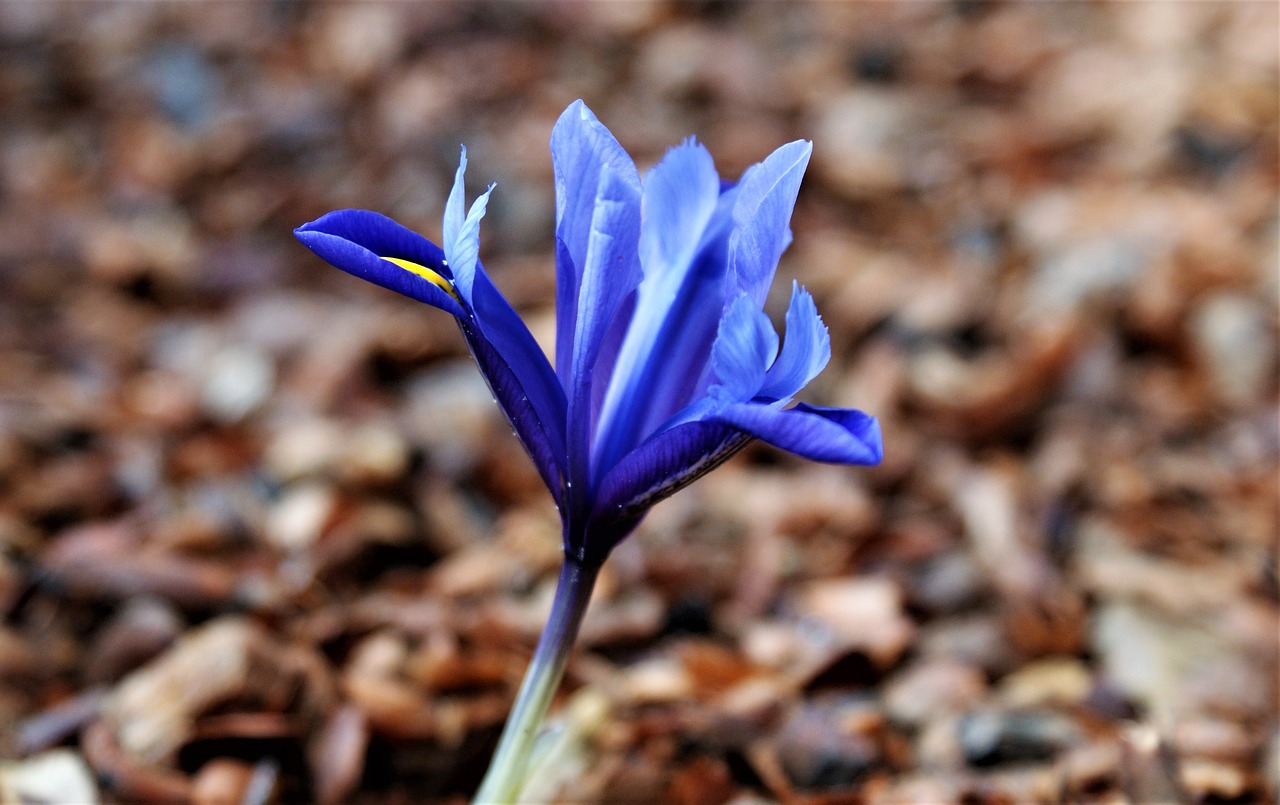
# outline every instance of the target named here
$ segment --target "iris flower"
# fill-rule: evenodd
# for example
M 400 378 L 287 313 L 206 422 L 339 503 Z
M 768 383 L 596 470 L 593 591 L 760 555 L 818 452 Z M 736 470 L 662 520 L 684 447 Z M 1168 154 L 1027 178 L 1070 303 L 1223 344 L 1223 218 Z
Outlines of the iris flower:
M 295 230 L 298 239 L 323 259 L 342 270 L 453 314 L 495 398 L 534 463 L 561 513 L 565 559 L 553 611 L 477 801 L 509 801 L 518 794 L 534 735 L 555 691 L 598 570 L 612 548 L 635 528 L 651 506 L 716 467 L 755 438 L 808 459 L 845 464 L 875 464 L 883 453 L 876 419 L 857 410 L 792 404 L 794 396 L 821 371 L 830 358 L 829 336 L 808 291 L 793 283 L 782 342 L 762 308 L 780 257 L 791 240 L 789 220 L 812 147 L 806 140 L 783 145 L 733 183 L 721 181 L 709 152 L 692 138 L 673 148 L 642 179 L 630 156 L 581 100 L 570 105 L 555 124 L 551 139 L 556 195 L 556 336 L 554 367 L 479 262 L 479 228 L 492 185 L 467 208 L 464 196 L 465 148 L 444 210 L 441 247 L 378 213 L 359 210 L 334 211 Z

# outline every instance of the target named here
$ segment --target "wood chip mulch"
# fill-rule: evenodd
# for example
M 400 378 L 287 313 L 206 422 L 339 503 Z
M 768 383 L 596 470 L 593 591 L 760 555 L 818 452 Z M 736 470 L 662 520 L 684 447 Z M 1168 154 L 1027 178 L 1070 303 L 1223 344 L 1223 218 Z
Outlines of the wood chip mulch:
M 336 207 L 376 208 L 434 237 L 460 143 L 467 143 L 476 186 L 498 181 L 483 232 L 485 264 L 542 339 L 554 332 L 553 197 L 547 138 L 558 111 L 582 96 L 645 167 L 687 134 L 697 134 L 730 177 L 790 138 L 816 144 L 770 310 L 779 316 L 792 277 L 811 288 L 831 330 L 834 361 L 805 399 L 865 409 L 882 418 L 887 459 L 874 470 L 813 466 L 758 445 L 656 509 L 606 565 L 555 715 L 561 738 L 529 796 L 532 801 L 627 803 L 1272 803 L 1280 791 L 1277 354 L 1279 13 L 1273 3 L 635 3 L 0 3 L 0 803 L 463 803 L 477 784 L 549 606 L 560 552 L 557 516 L 446 316 L 338 273 L 291 240 L 291 228 Z

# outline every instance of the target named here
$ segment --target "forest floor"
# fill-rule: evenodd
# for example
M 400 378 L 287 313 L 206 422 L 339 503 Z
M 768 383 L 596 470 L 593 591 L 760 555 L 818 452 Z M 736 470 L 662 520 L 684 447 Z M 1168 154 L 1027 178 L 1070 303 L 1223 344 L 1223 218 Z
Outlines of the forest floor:
M 0 802 L 462 803 L 477 785 L 546 614 L 560 556 L 557 513 L 445 315 L 332 270 L 292 240 L 292 228 L 337 207 L 376 208 L 434 238 L 460 143 L 468 145 L 474 188 L 498 181 L 481 236 L 486 266 L 541 339 L 554 332 L 554 200 L 547 139 L 558 112 L 581 96 L 645 168 L 688 134 L 706 143 L 730 178 L 795 137 L 815 142 L 770 312 L 779 317 L 792 278 L 811 288 L 832 335 L 833 362 L 804 399 L 867 410 L 882 422 L 887 457 L 876 469 L 807 464 L 759 444 L 657 508 L 607 562 L 554 715 L 563 733 L 531 801 L 662 803 L 1273 803 L 1280 788 L 1277 349 L 1278 29 L 1274 3 L 632 3 L 0 3 Z

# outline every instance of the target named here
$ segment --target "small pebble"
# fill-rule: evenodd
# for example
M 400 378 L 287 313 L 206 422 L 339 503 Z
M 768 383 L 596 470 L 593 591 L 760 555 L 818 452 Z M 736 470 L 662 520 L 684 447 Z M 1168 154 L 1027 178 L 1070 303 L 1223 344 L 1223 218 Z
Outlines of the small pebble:
M 94 805 L 102 801 L 92 772 L 80 755 L 70 749 L 56 749 L 24 760 L 0 762 L 0 801 L 7 803 L 75 803 L 79 805 Z
M 1063 657 L 1043 659 L 1023 667 L 1001 680 L 996 692 L 1004 704 L 1014 708 L 1029 708 L 1051 706 L 1070 706 L 1082 703 L 1092 690 L 1092 680 L 1088 668 L 1079 659 Z
M 268 356 L 253 347 L 241 346 L 226 349 L 216 354 L 208 368 L 202 391 L 202 399 L 205 409 L 218 420 L 229 423 L 239 421 L 259 407 L 272 392 L 275 380 L 275 369 Z
M 1243 407 L 1254 405 L 1263 399 L 1268 389 L 1273 386 L 1277 359 L 1275 313 L 1252 297 L 1237 294 L 1221 293 L 1208 298 L 1196 308 L 1189 325 L 1196 352 L 1216 397 L 1228 406 Z
M 884 693 L 885 709 L 890 718 L 907 725 L 917 725 L 949 713 L 962 713 L 981 702 L 987 688 L 985 680 L 979 669 L 944 659 L 924 662 L 905 669 L 897 674 L 887 683 Z
M 1081 740 L 1080 729 L 1066 717 L 1047 711 L 978 711 L 964 716 L 958 723 L 960 742 L 966 761 L 977 768 L 1012 763 L 1051 760 L 1061 750 Z
M 192 791 L 192 805 L 223 805 L 242 802 L 253 776 L 253 767 L 246 763 L 225 758 L 217 758 L 203 765 L 195 776 Z
M 317 482 L 291 487 L 273 508 L 268 517 L 266 535 L 273 545 L 284 551 L 297 552 L 307 549 L 317 541 L 330 521 L 338 502 L 336 493 L 331 487 Z

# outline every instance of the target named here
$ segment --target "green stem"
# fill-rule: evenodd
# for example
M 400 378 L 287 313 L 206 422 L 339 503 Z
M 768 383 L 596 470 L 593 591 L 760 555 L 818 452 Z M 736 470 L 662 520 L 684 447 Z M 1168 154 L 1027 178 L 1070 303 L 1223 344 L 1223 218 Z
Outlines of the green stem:
M 560 573 L 552 609 L 484 779 L 473 800 L 473 805 L 495 805 L 515 802 L 524 784 L 529 758 L 535 739 L 561 681 L 567 661 L 589 602 L 599 568 L 596 564 L 583 564 L 567 556 Z

